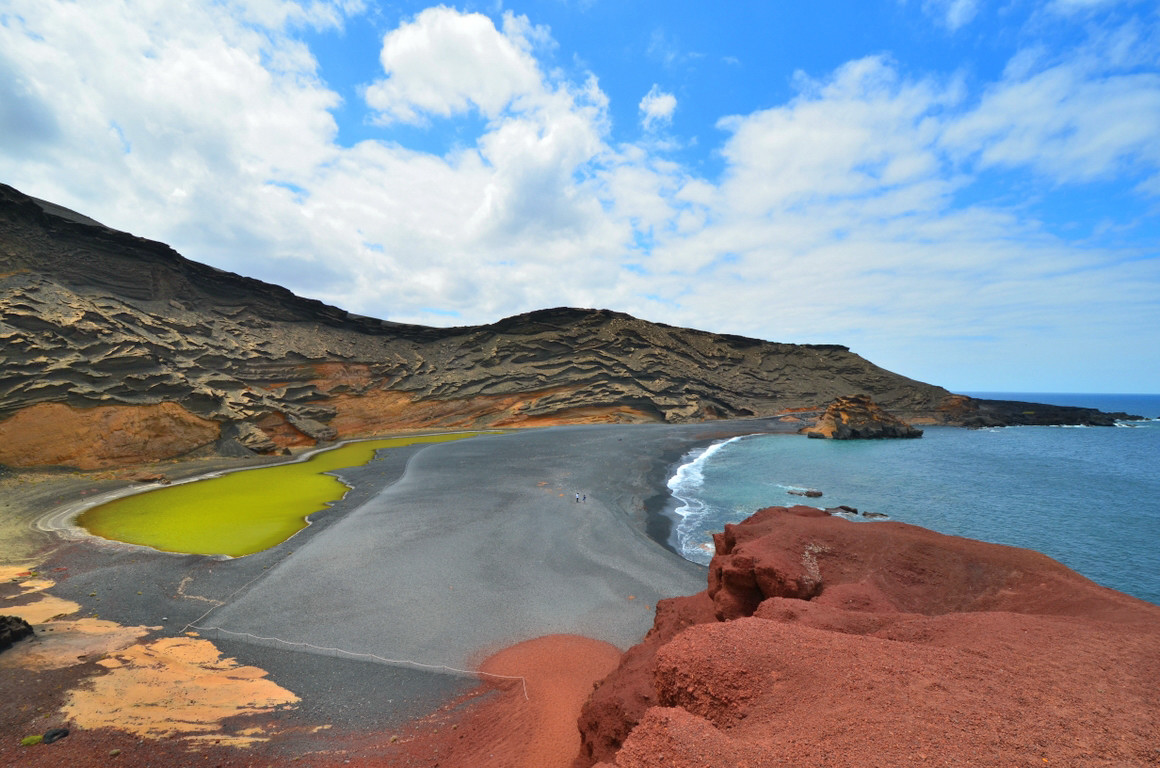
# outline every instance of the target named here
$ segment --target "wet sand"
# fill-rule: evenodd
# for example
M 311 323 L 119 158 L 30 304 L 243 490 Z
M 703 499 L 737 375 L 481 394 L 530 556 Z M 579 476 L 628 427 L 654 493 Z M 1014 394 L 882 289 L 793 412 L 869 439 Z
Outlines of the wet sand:
M 359 730 L 381 734 L 480 696 L 527 702 L 505 677 L 518 677 L 521 666 L 545 655 L 545 645 L 572 650 L 547 656 L 576 662 L 580 698 L 601 665 L 581 664 L 611 648 L 623 650 L 638 641 L 650 627 L 656 600 L 703 590 L 706 572 L 657 543 L 668 535 L 661 516 L 668 495 L 663 483 L 672 463 L 693 446 L 731 435 L 792 429 L 776 422 L 744 421 L 681 426 L 653 425 L 559 427 L 395 449 L 370 464 L 338 473 L 354 489 L 308 528 L 276 548 L 235 560 L 161 553 L 88 541 L 64 541 L 22 530 L 20 549 L 4 552 L 3 562 L 35 566 L 55 583 L 43 592 L 80 606 L 71 618 L 98 616 L 126 627 L 153 627 L 139 643 L 169 654 L 175 664 L 189 664 L 191 655 L 229 676 L 260 680 L 264 706 L 245 716 L 213 722 L 208 732 L 261 744 L 263 739 L 300 751 L 335 747 L 329 734 Z M 93 476 L 73 476 L 5 489 L 9 527 L 81 488 L 96 490 Z M 157 694 L 149 685 L 90 685 L 124 699 Z M 102 668 L 86 657 L 92 675 L 114 676 L 141 652 L 124 652 Z M 192 633 L 235 661 L 226 664 L 195 643 L 157 643 Z M 488 683 L 502 693 L 481 693 L 474 672 L 482 667 L 507 671 Z M 572 705 L 559 705 L 557 715 L 527 715 L 552 733 Z M 74 705 L 42 721 L 80 726 Z M 31 603 L 36 597 L 24 593 L 4 607 Z M 560 681 L 536 694 L 542 704 Z M 119 479 L 106 477 L 95 484 L 112 488 Z M 513 646 L 531 649 L 523 662 Z

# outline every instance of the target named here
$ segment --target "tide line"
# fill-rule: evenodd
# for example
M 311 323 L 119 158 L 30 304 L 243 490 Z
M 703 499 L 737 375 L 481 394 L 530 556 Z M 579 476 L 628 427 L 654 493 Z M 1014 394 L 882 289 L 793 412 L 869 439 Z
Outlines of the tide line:
M 187 627 L 203 632 L 218 632 L 239 637 L 247 637 L 262 642 L 270 642 L 310 649 L 321 652 L 328 652 L 353 658 L 368 659 L 395 666 L 407 666 L 474 676 L 517 681 L 521 682 L 525 700 L 530 700 L 525 677 L 503 675 L 474 670 L 459 669 L 443 664 L 430 664 L 404 659 L 391 659 L 371 653 L 351 651 L 335 647 L 318 646 L 307 642 L 285 640 L 281 638 L 260 636 L 246 632 L 237 632 L 218 627 L 205 627 L 190 623 Z

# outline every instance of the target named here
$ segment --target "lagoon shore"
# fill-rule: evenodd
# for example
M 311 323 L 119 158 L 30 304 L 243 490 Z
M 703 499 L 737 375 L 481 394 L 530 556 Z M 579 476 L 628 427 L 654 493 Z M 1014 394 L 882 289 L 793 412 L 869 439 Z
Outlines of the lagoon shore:
M 688 425 L 601 425 L 546 428 L 389 450 L 378 461 L 337 473 L 353 488 L 341 502 L 314 517 L 311 526 L 278 547 L 236 560 L 166 554 L 87 541 L 49 540 L 23 529 L 19 551 L 4 552 L 6 562 L 56 576 L 44 593 L 77 604 L 76 614 L 149 629 L 139 643 L 194 634 L 243 666 L 254 667 L 296 699 L 252 720 L 268 726 L 248 750 L 326 751 L 345 741 L 339 764 L 360 751 L 390 750 L 372 736 L 414 727 L 416 717 L 467 717 L 480 706 L 508 702 L 511 718 L 542 722 L 541 705 L 563 706 L 553 692 L 572 685 L 580 698 L 593 681 L 545 683 L 543 674 L 560 675 L 571 661 L 604 658 L 583 673 L 596 676 L 649 630 L 657 600 L 703 590 L 707 571 L 664 547 L 667 472 L 691 447 L 733 435 L 793 431 L 796 426 L 766 419 Z M 81 474 L 17 486 L 6 479 L 9 524 L 94 480 Z M 492 725 L 476 731 L 465 721 L 457 751 L 480 764 L 514 765 L 563 757 L 526 753 L 536 738 L 507 746 L 507 762 L 491 762 L 475 751 L 518 725 Z M 398 755 L 407 744 L 414 760 L 438 748 L 421 727 L 406 739 L 387 742 Z M 104 674 L 88 657 L 63 674 L 80 685 L 91 676 Z M 74 721 L 77 749 L 87 739 L 119 740 L 114 730 L 101 732 Z M 254 726 L 238 721 L 206 726 L 228 736 Z M 493 669 L 483 690 L 471 671 Z M 43 709 L 66 725 L 49 696 Z M 17 594 L 11 604 L 31 603 L 32 596 Z M 540 669 L 539 683 L 520 669 Z M 182 748 L 180 733 L 165 748 Z M 29 725 L 5 723 L 17 731 Z

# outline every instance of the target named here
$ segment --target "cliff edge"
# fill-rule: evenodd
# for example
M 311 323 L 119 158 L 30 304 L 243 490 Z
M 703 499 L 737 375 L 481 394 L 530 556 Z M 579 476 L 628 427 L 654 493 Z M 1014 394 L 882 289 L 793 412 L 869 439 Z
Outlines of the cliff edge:
M 643 642 L 626 653 L 619 668 L 596 687 L 579 720 L 584 745 L 575 767 L 628 768 L 745 765 L 751 768 L 888 765 L 1155 765 L 1160 759 L 1154 738 L 1160 718 L 1160 608 L 1097 585 L 1039 553 L 953 537 L 900 523 L 854 523 L 808 507 L 766 508 L 715 537 L 718 551 L 710 566 L 707 591 L 658 604 L 655 625 Z

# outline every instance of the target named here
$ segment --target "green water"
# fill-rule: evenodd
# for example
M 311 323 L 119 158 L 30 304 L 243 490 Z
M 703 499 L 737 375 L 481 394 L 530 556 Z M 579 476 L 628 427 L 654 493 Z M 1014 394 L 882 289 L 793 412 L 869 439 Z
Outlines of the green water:
M 342 498 L 349 488 L 336 478 L 323 473 L 369 463 L 378 450 L 420 443 L 434 443 L 468 437 L 478 433 L 452 434 L 384 439 L 354 443 L 316 454 L 307 461 L 237 472 L 133 495 L 92 508 L 79 517 L 77 524 L 101 537 L 173 552 L 243 556 L 277 545 L 308 525 L 306 518 Z

